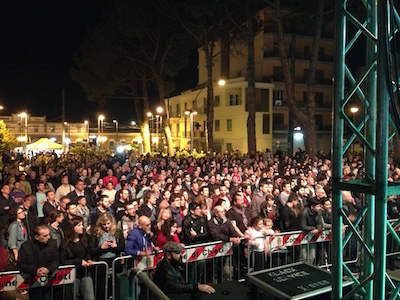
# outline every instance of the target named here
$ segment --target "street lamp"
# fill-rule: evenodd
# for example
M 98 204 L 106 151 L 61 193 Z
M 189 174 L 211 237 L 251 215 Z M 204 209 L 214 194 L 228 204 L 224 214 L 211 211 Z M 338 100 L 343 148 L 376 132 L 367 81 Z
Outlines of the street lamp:
M 0 105 L 0 110 L 4 109 L 4 107 Z
M 136 126 L 136 122 L 134 121 L 132 121 L 131 124 L 134 128 Z
M 27 145 L 28 140 L 27 127 L 28 126 L 27 123 L 27 113 L 23 112 L 17 115 L 21 118 L 21 128 L 22 126 L 22 119 L 25 118 L 24 134 L 24 138 L 20 138 L 21 142 L 23 140 Z
M 351 107 L 350 110 L 353 115 L 353 124 L 355 127 L 355 115 L 359 110 L 359 108 L 357 107 Z M 354 142 L 353 140 L 352 148 L 353 156 L 355 152 L 354 153 L 355 148 L 354 146 Z
M 150 126 L 150 121 L 154 120 L 152 119 L 152 115 L 153 116 L 151 112 L 147 112 L 148 122 L 149 129 L 149 133 L 150 149 L 151 152 L 152 148 L 152 127 L 154 126 Z M 153 125 L 154 122 L 153 121 L 151 125 Z
M 190 124 L 191 140 L 191 144 L 190 149 L 192 153 L 193 151 L 193 144 L 194 134 L 193 117 L 195 115 L 197 115 L 197 111 L 192 109 L 185 111 L 185 115 L 189 115 L 190 117 Z
M 89 122 L 90 121 L 86 120 L 84 122 L 86 133 L 87 131 L 87 142 L 89 145 L 89 134 L 90 130 L 89 126 Z
M 159 143 L 160 139 L 159 135 L 161 132 L 162 115 L 161 115 L 163 112 L 163 108 L 159 106 L 159 107 L 156 108 L 157 113 L 156 118 L 156 134 L 157 140 L 156 146 L 157 144 L 157 149 L 159 149 Z
M 118 136 L 118 125 L 119 125 L 118 121 L 114 119 L 113 122 L 114 123 L 116 124 L 116 142 L 118 146 L 118 139 L 119 141 Z
M 101 136 L 102 134 L 101 125 L 105 118 L 104 115 L 99 115 L 98 118 L 98 135 L 97 139 L 98 143 L 98 147 L 100 148 L 100 143 L 102 138 Z

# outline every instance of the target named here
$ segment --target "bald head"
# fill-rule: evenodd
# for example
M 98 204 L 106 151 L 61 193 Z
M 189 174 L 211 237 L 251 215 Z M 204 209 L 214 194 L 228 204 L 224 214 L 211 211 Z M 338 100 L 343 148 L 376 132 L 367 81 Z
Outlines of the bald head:
M 150 219 L 146 216 L 140 216 L 138 220 L 138 227 L 146 233 L 149 234 L 151 233 L 151 223 Z

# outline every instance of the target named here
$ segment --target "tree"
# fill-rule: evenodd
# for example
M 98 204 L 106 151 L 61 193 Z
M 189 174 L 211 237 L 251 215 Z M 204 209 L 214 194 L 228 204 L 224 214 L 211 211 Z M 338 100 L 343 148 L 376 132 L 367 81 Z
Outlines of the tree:
M 256 116 L 255 81 L 255 48 L 254 41 L 255 37 L 262 28 L 262 23 L 259 17 L 260 10 L 265 7 L 265 3 L 261 0 L 237 0 L 232 3 L 236 9 L 233 9 L 235 15 L 228 11 L 229 18 L 242 37 L 246 41 L 247 49 L 247 81 L 248 85 L 246 93 L 246 101 L 248 113 L 247 126 L 247 131 L 248 153 L 255 153 L 257 149 L 256 143 L 255 114 Z M 244 20 L 241 23 L 240 20 Z
M 231 7 L 230 1 L 222 0 L 202 0 L 200 6 L 198 2 L 189 0 L 164 0 L 162 8 L 166 15 L 172 19 L 177 21 L 180 26 L 189 34 L 196 44 L 204 53 L 206 61 L 207 77 L 207 81 L 206 85 L 207 89 L 207 126 L 206 130 L 207 140 L 207 147 L 211 152 L 213 148 L 214 102 L 213 75 L 213 66 L 215 57 L 223 51 L 229 48 L 230 39 L 236 37 L 232 29 L 232 24 L 222 17 L 226 14 L 227 8 Z M 221 48 L 216 51 L 216 42 L 220 42 Z
M 266 1 L 272 10 L 275 17 L 276 36 L 279 56 L 281 63 L 285 85 L 286 97 L 288 104 L 289 112 L 303 129 L 306 152 L 312 157 L 317 153 L 317 139 L 315 119 L 315 77 L 318 58 L 319 45 L 321 37 L 323 16 L 325 11 L 325 0 L 317 1 L 316 5 L 314 1 L 287 1 L 288 5 L 283 8 L 281 4 L 281 0 Z M 306 31 L 312 29 L 313 40 L 307 73 L 307 93 L 306 110 L 304 111 L 300 108 L 295 97 L 294 88 L 294 84 L 290 68 L 291 64 L 287 54 L 287 46 L 285 42 L 285 27 L 291 26 L 291 31 L 294 32 L 301 30 Z
M 14 147 L 17 143 L 16 137 L 11 133 L 9 131 L 6 127 L 6 125 L 3 120 L 0 120 L 0 153 L 3 153 L 10 152 Z
M 186 63 L 186 53 L 189 46 L 186 39 L 182 36 L 182 31 L 177 30 L 177 26 L 172 26 L 168 19 L 156 9 L 156 3 L 141 0 L 137 1 L 115 0 L 107 11 L 105 23 L 97 30 L 97 34 L 91 44 L 97 45 L 90 51 L 85 51 L 88 55 L 77 62 L 83 75 L 74 77 L 81 83 L 86 91 L 96 94 L 99 90 L 105 95 L 122 93 L 130 95 L 135 99 L 135 109 L 146 125 L 142 129 L 142 135 L 148 136 L 145 132 L 148 127 L 147 118 L 142 115 L 148 111 L 149 105 L 147 93 L 148 85 L 152 83 L 158 89 L 158 103 L 164 106 L 164 99 L 172 90 L 172 78 Z M 169 154 L 174 154 L 171 134 L 168 117 L 163 119 Z M 95 59 L 89 64 L 84 60 L 100 57 L 95 48 L 105 55 L 99 60 Z M 103 43 L 108 46 L 106 50 L 99 49 Z M 143 102 L 143 111 L 138 111 L 141 106 Z M 109 82 L 102 77 L 110 78 Z M 100 86 L 103 81 L 105 86 Z M 99 69 L 99 73 L 93 71 Z

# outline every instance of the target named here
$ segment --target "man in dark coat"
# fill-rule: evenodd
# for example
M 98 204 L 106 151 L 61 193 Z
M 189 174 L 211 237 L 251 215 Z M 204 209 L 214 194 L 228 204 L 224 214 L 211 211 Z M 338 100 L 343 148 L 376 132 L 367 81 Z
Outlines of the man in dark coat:
M 179 244 L 175 242 L 171 241 L 164 245 L 163 249 L 164 257 L 157 266 L 154 276 L 154 283 L 165 293 L 190 293 L 199 291 L 211 294 L 215 292 L 215 290 L 212 286 L 205 284 L 200 284 L 186 283 L 179 268 L 184 265 L 182 261 L 182 253 L 183 247 Z

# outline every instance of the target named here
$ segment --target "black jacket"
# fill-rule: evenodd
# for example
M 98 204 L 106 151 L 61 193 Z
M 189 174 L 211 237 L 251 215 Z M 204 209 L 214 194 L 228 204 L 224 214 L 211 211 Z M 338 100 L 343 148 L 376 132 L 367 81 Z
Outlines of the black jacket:
M 309 232 L 315 229 L 318 229 L 318 231 L 322 231 L 322 219 L 321 214 L 320 212 L 316 213 L 312 211 L 309 207 L 305 207 L 300 213 L 298 218 L 299 222 L 300 229 L 306 232 Z
M 47 244 L 42 244 L 35 239 L 33 240 L 29 240 L 23 243 L 19 252 L 18 258 L 17 265 L 18 270 L 24 273 L 32 275 L 36 275 L 37 269 L 45 267 L 49 270 L 49 274 L 51 274 L 58 268 L 59 264 L 59 254 L 57 245 L 56 240 L 50 239 Z
M 229 219 L 225 219 L 221 221 L 219 221 L 214 217 L 212 217 L 208 222 L 207 224 L 209 233 L 213 241 L 217 241 L 221 240 L 224 242 L 229 242 L 230 238 L 233 237 L 239 237 L 238 233 L 237 233 Z
M 186 283 L 184 279 L 180 270 L 171 265 L 164 257 L 157 266 L 154 276 L 154 283 L 165 293 L 189 293 L 198 291 L 198 285 L 194 284 Z
M 182 229 L 184 237 L 184 244 L 186 245 L 190 245 L 207 241 L 209 240 L 209 236 L 208 231 L 206 218 L 198 217 L 194 220 L 190 215 L 185 217 L 182 223 Z M 192 228 L 198 234 L 195 236 L 191 236 L 190 232 Z

